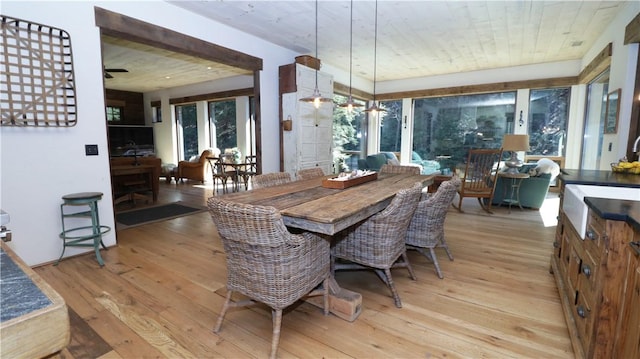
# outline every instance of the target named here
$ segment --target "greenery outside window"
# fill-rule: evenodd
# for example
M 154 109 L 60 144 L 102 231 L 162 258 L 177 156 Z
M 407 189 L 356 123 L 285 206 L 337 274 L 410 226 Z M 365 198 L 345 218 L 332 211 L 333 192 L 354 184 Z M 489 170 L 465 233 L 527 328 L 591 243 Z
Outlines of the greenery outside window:
M 107 121 L 110 122 L 118 122 L 122 120 L 123 118 L 124 107 L 107 106 L 106 107 L 106 113 Z
M 502 139 L 505 133 L 512 133 L 514 125 L 514 119 L 516 92 L 467 95 L 416 99 L 414 105 L 413 150 L 424 160 L 437 160 L 440 164 L 440 168 L 453 168 L 461 165 L 466 161 L 468 150 L 472 148 L 500 148 L 502 144 Z
M 175 109 L 178 135 L 177 134 L 178 142 L 179 156 L 181 160 L 190 160 L 191 158 L 195 158 L 199 155 L 198 142 L 197 113 L 197 109 L 196 104 L 188 104 L 184 105 L 176 105 Z
M 159 106 L 153 106 L 152 108 L 152 112 L 153 116 L 152 121 L 154 123 L 158 123 L 162 122 L 162 116 L 161 107 Z
M 357 169 L 357 160 L 364 157 L 366 150 L 366 135 L 367 131 L 366 124 L 366 114 L 363 110 L 366 104 L 363 100 L 353 99 L 355 103 L 361 104 L 361 107 L 356 107 L 350 112 L 344 107 L 334 106 L 333 121 L 333 151 L 334 166 L 341 172 Z M 335 94 L 333 99 L 335 103 L 343 103 L 347 101 L 347 96 Z
M 609 79 L 609 68 L 590 82 L 587 88 L 586 113 L 585 116 L 580 168 L 584 170 L 595 170 L 600 169 L 601 155 L 603 146 L 605 115 L 606 117 L 606 105 L 607 95 L 609 91 L 608 85 Z
M 380 106 L 386 109 L 386 112 L 379 112 L 378 115 L 380 127 L 380 143 L 379 147 L 381 152 L 401 152 L 402 130 L 402 100 L 394 100 L 392 101 L 380 101 Z
M 535 89 L 530 90 L 528 133 L 530 137 L 530 150 L 527 155 L 541 156 L 560 157 L 565 156 L 565 148 L 567 133 L 567 120 L 569 108 L 570 92 L 570 88 L 554 88 L 550 89 Z
M 224 152 L 225 149 L 237 147 L 237 135 L 236 112 L 236 103 L 235 99 L 228 99 L 230 100 L 212 101 L 208 102 L 208 109 L 210 125 L 209 127 L 212 146 L 217 148 Z

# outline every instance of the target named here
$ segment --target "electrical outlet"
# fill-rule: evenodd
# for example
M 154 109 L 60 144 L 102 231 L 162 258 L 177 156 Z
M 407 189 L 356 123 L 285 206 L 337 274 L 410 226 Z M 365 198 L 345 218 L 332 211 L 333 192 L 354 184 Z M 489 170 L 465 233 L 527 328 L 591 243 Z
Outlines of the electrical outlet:
M 85 152 L 86 156 L 97 156 L 98 154 L 98 145 L 96 144 L 86 144 L 85 147 Z

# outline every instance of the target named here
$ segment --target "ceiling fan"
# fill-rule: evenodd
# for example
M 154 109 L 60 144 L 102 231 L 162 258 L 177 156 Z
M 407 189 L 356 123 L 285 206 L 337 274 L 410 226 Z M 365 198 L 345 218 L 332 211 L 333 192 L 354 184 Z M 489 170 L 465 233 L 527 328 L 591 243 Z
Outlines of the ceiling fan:
M 128 70 L 121 68 L 105 68 L 104 70 L 104 74 L 105 78 L 109 79 L 113 78 L 113 75 L 109 74 L 112 72 L 117 73 L 124 73 L 128 72 Z

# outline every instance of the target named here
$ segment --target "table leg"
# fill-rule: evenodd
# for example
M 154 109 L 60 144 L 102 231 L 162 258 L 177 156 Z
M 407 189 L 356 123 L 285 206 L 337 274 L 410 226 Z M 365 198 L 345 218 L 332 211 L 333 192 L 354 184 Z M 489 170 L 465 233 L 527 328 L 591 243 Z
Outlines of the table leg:
M 362 308 L 362 297 L 360 293 L 354 292 L 340 287 L 333 275 L 329 280 L 329 311 L 333 314 L 342 319 L 352 322 L 360 315 Z M 321 308 L 323 307 L 323 296 L 316 296 L 305 299 L 307 302 Z

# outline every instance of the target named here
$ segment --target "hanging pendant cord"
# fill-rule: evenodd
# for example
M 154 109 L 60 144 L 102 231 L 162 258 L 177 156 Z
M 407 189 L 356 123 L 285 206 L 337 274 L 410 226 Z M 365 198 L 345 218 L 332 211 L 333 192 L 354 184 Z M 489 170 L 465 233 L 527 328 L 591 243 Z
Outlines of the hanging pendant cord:
M 378 18 L 377 14 L 378 4 L 377 0 L 375 2 L 375 7 L 374 36 L 374 76 L 373 93 L 373 97 L 374 105 L 375 107 L 376 89 L 376 85 L 377 63 L 377 45 L 378 23 Z
M 352 58 L 353 36 L 353 0 L 351 0 L 350 9 L 350 76 L 349 95 L 349 99 L 351 102 L 352 94 Z

